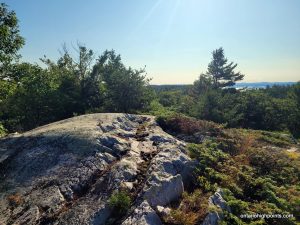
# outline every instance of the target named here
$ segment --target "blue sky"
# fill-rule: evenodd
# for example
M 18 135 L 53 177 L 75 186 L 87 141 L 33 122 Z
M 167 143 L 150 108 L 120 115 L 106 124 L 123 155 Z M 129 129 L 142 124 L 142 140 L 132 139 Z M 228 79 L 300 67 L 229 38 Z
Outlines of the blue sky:
M 100 55 L 105 49 L 115 49 L 122 57 L 125 64 L 134 68 L 141 68 L 145 66 L 149 77 L 153 78 L 152 84 L 159 84 L 192 83 L 201 73 L 206 71 L 207 65 L 211 59 L 211 52 L 215 49 L 222 46 L 228 59 L 238 63 L 238 70 L 245 74 L 245 81 L 251 82 L 268 81 L 300 81 L 300 0 L 294 0 L 133 0 L 5 0 L 11 9 L 15 10 L 20 21 L 21 34 L 26 38 L 26 44 L 22 50 L 23 60 L 35 62 L 44 55 L 55 60 L 59 57 L 59 50 L 64 42 L 70 49 L 78 42 L 83 43 Z

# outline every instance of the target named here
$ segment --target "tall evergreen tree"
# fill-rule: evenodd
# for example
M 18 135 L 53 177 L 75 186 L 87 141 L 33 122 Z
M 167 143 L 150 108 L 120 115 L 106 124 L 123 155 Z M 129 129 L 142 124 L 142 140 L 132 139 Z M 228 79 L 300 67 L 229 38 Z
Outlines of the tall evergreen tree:
M 217 49 L 212 52 L 213 57 L 211 62 L 209 63 L 207 71 L 205 75 L 207 77 L 211 79 L 214 88 L 221 88 L 235 85 L 235 82 L 243 79 L 244 75 L 239 72 L 234 72 L 234 71 L 238 64 L 231 62 L 229 64 L 227 59 L 224 55 L 224 51 L 222 47 L 218 49 Z

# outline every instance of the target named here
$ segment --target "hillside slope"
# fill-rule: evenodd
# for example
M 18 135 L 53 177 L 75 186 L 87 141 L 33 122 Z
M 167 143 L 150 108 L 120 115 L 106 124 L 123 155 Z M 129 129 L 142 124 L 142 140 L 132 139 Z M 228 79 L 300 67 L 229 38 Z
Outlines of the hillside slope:
M 191 161 L 185 153 L 185 144 L 166 133 L 157 125 L 153 117 L 122 114 L 93 114 L 76 117 L 50 124 L 25 133 L 21 135 L 13 135 L 0 140 L 0 224 L 158 224 L 162 223 L 154 210 L 158 206 L 164 206 L 179 198 L 184 190 L 184 182 L 188 177 Z
M 0 140 L 0 224 L 73 224 L 88 224 L 157 225 L 161 224 L 178 225 L 257 224 L 299 224 L 300 200 L 300 159 L 299 146 L 289 134 L 241 129 L 227 129 L 216 123 L 198 120 L 180 115 L 172 115 L 155 118 L 151 116 L 123 114 L 104 113 L 84 115 L 57 122 L 20 134 L 12 134 Z M 242 215 L 291 215 L 287 218 L 247 218 Z
M 184 193 L 179 206 L 172 207 L 170 216 L 165 219 L 173 224 L 197 224 L 204 220 L 205 225 L 209 216 L 222 219 L 221 225 L 263 224 L 286 225 L 299 224 L 300 220 L 300 147 L 296 140 L 288 133 L 245 129 L 236 129 L 226 128 L 222 125 L 177 114 L 172 114 L 158 117 L 159 124 L 169 133 L 188 143 L 186 148 L 191 158 L 195 160 L 192 189 L 189 193 Z M 226 204 L 218 198 L 220 194 L 226 200 Z M 221 214 L 216 215 L 220 208 L 225 209 Z M 210 203 L 219 203 L 217 208 Z M 214 223 L 213 218 L 209 223 Z M 217 197 L 215 201 L 213 196 Z

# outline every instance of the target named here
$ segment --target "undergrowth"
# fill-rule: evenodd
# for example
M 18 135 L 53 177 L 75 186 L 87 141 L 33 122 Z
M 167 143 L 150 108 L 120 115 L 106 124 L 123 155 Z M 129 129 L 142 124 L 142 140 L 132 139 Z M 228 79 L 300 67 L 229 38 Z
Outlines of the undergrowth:
M 210 138 L 205 140 L 199 144 L 190 143 L 187 147 L 189 154 L 192 159 L 196 160 L 197 164 L 193 173 L 193 186 L 194 190 L 190 193 L 184 193 L 181 202 L 178 207 L 172 208 L 171 214 L 165 219 L 170 224 L 192 225 L 201 223 L 209 211 L 208 200 L 209 196 L 217 190 L 218 186 L 222 188 L 225 194 L 224 197 L 231 209 L 231 213 L 223 212 L 223 220 L 220 224 L 274 224 L 278 225 L 299 224 L 300 218 L 300 166 L 299 149 L 295 152 L 286 151 L 295 144 L 288 134 L 272 132 L 259 131 L 243 129 L 226 129 L 219 125 L 205 121 L 198 121 L 192 118 L 187 117 L 183 117 L 177 114 L 169 117 L 159 117 L 158 121 L 165 130 L 171 132 L 183 133 L 187 135 L 192 135 L 196 132 L 200 132 L 204 135 L 209 134 Z M 276 218 L 254 219 L 241 218 L 241 214 L 292 214 L 293 218 L 274 219 Z

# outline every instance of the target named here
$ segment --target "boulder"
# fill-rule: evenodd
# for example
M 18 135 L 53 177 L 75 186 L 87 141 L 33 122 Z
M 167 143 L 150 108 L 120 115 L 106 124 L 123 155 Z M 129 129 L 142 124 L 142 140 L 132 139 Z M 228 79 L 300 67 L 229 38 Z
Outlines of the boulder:
M 210 212 L 205 218 L 205 219 L 202 224 L 203 225 L 218 225 L 219 223 L 219 221 L 221 221 L 223 217 L 222 214 L 221 214 L 217 212 Z
M 231 212 L 230 208 L 227 204 L 225 200 L 223 198 L 224 193 L 223 192 L 221 188 L 218 188 L 216 192 L 209 198 L 209 203 L 210 205 L 214 205 L 218 207 L 223 210 L 225 210 L 229 212 Z
M 231 212 L 231 210 L 229 206 L 228 206 L 226 202 L 223 198 L 223 193 L 222 189 L 218 188 L 218 189 L 209 199 L 209 206 L 212 208 L 216 208 L 216 210 L 214 211 L 209 212 L 202 224 L 203 225 L 218 225 L 219 223 L 223 218 L 223 211 L 226 211 Z
M 162 223 L 159 217 L 156 213 L 151 207 L 147 201 L 143 201 L 134 211 L 133 215 L 127 218 L 122 224 L 123 225 L 162 225 Z
M 149 203 L 149 204 L 153 207 L 160 205 L 160 206 L 164 206 L 179 198 L 182 194 L 184 190 L 184 188 L 181 175 L 179 174 L 175 176 L 164 177 L 160 177 L 160 175 L 156 174 L 152 174 L 152 180 L 150 181 L 149 188 L 144 189 L 144 197 Z
M 155 118 L 151 116 L 114 113 L 104 113 L 102 114 L 92 114 L 75 117 L 43 126 L 21 134 L 16 134 L 0 139 L 0 224 L 79 224 L 106 224 L 110 221 L 116 221 L 120 224 L 146 224 L 151 225 L 162 224 L 159 216 L 168 212 L 164 210 L 158 210 L 179 198 L 184 190 L 185 182 L 189 177 L 192 161 L 187 155 L 185 149 L 185 143 L 164 132 L 155 122 Z M 127 215 L 120 218 L 112 218 L 115 214 L 109 205 L 109 201 L 112 194 L 119 191 L 126 191 L 132 198 L 133 204 Z M 155 209 L 159 211 L 159 215 L 156 213 Z
M 170 215 L 171 211 L 172 210 L 168 207 L 157 206 L 157 211 L 159 214 L 160 215 L 164 217 Z

